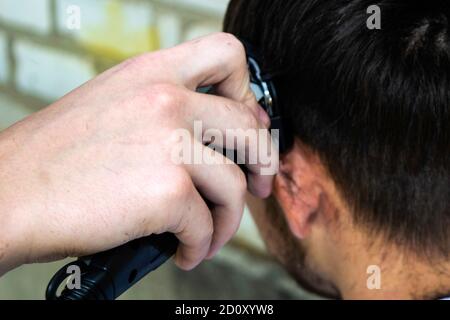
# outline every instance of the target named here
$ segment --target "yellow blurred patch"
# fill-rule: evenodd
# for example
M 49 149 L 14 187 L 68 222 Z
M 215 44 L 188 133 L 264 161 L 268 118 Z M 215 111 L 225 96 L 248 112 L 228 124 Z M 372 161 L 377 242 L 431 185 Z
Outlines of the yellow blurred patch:
M 151 26 L 140 30 L 135 28 L 130 28 L 127 23 L 124 13 L 123 4 L 117 1 L 108 1 L 106 9 L 107 14 L 107 18 L 106 22 L 100 25 L 88 26 L 82 29 L 80 37 L 81 45 L 95 54 L 109 59 L 120 60 L 145 52 L 156 50 L 160 48 L 159 32 L 156 26 Z

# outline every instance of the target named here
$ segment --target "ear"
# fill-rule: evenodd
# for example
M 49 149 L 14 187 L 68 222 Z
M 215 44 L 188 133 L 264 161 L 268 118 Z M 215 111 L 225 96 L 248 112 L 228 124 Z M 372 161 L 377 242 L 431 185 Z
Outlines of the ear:
M 287 221 L 293 234 L 300 239 L 305 239 L 310 233 L 313 226 L 317 221 L 317 218 L 320 213 L 321 199 L 324 194 L 323 183 L 326 178 L 323 174 L 323 171 L 317 156 L 299 142 L 296 142 L 292 150 L 281 158 L 279 174 L 275 177 L 274 193 L 285 215 Z

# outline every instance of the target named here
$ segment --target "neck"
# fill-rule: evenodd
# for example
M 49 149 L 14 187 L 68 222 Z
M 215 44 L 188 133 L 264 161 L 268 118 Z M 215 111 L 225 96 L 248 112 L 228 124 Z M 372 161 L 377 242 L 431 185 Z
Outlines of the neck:
M 405 254 L 395 248 L 377 245 L 373 242 L 361 250 L 352 250 L 358 254 L 353 257 L 350 252 L 345 253 L 346 259 L 341 259 L 342 265 L 337 269 L 341 270 L 337 275 L 337 283 L 343 299 L 439 299 L 450 295 L 450 262 L 433 261 L 415 256 Z

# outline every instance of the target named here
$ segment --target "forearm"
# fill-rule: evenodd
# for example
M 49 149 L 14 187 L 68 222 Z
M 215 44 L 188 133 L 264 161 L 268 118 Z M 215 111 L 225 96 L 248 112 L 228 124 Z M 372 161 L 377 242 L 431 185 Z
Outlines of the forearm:
M 16 166 L 14 154 L 17 152 L 18 148 L 14 130 L 9 129 L 0 134 L 0 276 L 27 261 L 27 248 L 31 247 L 31 243 L 30 234 L 27 230 L 26 226 L 30 223 L 21 212 L 26 209 L 27 201 L 22 195 L 22 191 L 18 183 L 21 179 L 14 172 L 18 173 Z
M 0 276 L 24 263 L 23 250 L 21 249 L 21 245 L 18 244 L 22 242 L 19 235 L 14 231 L 14 224 L 9 216 L 9 214 L 4 211 L 0 215 L 0 272 Z M 4 208 L 3 203 L 1 205 L 2 211 Z

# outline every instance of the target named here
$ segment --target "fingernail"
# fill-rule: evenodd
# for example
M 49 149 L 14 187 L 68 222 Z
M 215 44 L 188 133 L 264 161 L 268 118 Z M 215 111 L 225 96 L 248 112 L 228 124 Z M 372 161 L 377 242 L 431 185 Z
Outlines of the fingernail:
M 265 110 L 261 107 L 259 107 L 259 117 L 260 121 L 264 124 L 266 128 L 269 128 L 270 126 L 271 121 L 268 115 Z

